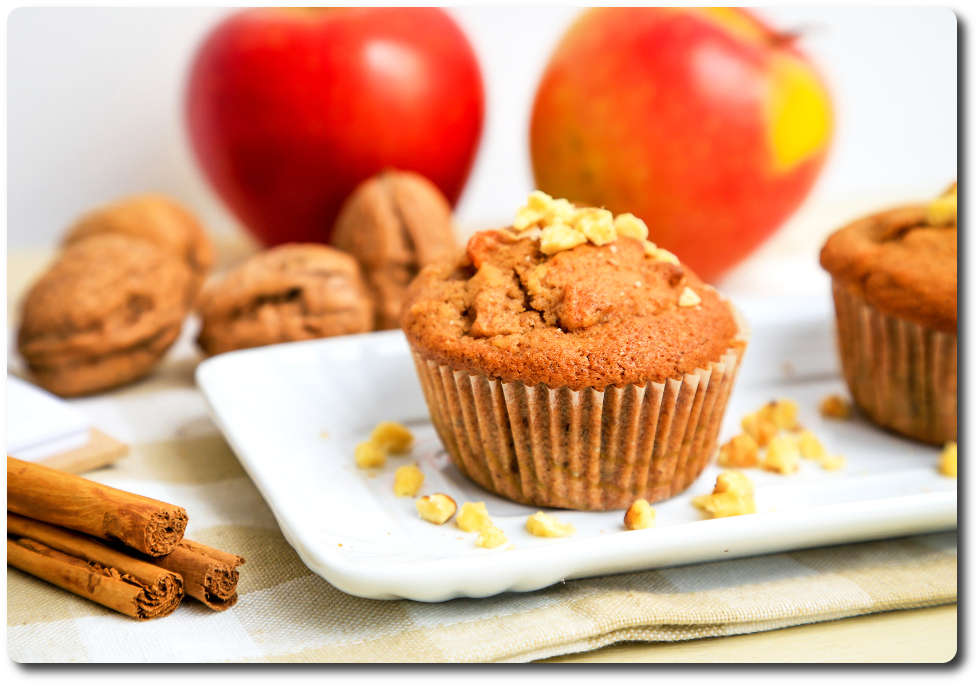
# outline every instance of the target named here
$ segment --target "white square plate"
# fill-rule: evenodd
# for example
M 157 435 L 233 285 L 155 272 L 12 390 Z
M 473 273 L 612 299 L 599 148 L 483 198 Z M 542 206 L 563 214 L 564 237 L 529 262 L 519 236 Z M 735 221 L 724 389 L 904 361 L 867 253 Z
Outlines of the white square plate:
M 624 531 L 621 511 L 598 513 L 557 511 L 559 518 L 575 525 L 576 534 L 566 539 L 538 539 L 523 531 L 524 520 L 536 510 L 498 498 L 468 480 L 450 464 L 432 427 L 404 337 L 400 330 L 264 347 L 229 353 L 204 361 L 197 370 L 197 381 L 211 405 L 214 419 L 274 513 L 286 538 L 311 570 L 348 593 L 371 598 L 439 601 L 461 596 L 482 597 L 508 591 L 531 591 L 567 579 L 953 528 L 957 517 L 956 481 L 936 473 L 938 449 L 892 435 L 860 418 L 842 422 L 820 418 L 816 406 L 827 393 L 846 391 L 838 374 L 829 299 L 774 298 L 737 302 L 752 327 L 752 335 L 722 429 L 721 441 L 735 434 L 740 416 L 779 396 L 797 400 L 802 424 L 815 431 L 831 452 L 845 455 L 848 465 L 839 472 L 823 471 L 814 461 L 804 460 L 799 472 L 788 477 L 749 469 L 756 486 L 757 514 L 706 521 L 690 503 L 692 495 L 710 492 L 719 470 L 714 464 L 684 494 L 656 505 L 656 527 L 647 530 Z M 427 476 L 421 493 L 446 492 L 458 502 L 484 500 L 495 523 L 505 531 L 512 546 L 489 550 L 475 547 L 474 538 L 450 524 L 437 527 L 418 518 L 412 498 L 397 498 L 391 490 L 395 468 L 416 460 Z M 391 457 L 384 469 L 365 471 L 354 466 L 353 449 L 382 420 L 402 421 L 412 427 L 417 441 L 411 457 Z

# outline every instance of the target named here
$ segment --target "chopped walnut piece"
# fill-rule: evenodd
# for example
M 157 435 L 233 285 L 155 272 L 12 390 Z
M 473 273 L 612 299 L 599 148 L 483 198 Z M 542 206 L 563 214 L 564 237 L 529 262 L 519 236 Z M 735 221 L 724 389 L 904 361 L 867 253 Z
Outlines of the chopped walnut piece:
M 778 428 L 768 419 L 756 412 L 745 415 L 741 421 L 741 426 L 744 432 L 750 435 L 760 447 L 764 447 L 768 445 L 772 439 L 778 432 Z
M 656 260 L 662 262 L 667 262 L 676 265 L 680 264 L 679 258 L 673 253 L 665 249 L 657 247 L 651 256 Z
M 754 486 L 751 480 L 742 472 L 735 470 L 728 470 L 723 472 L 717 477 L 714 492 L 717 493 L 721 492 L 734 493 L 745 495 L 750 495 L 754 494 Z
M 953 441 L 946 444 L 943 449 L 940 455 L 938 465 L 938 469 L 941 474 L 948 477 L 957 478 L 957 442 Z
M 825 448 L 815 434 L 809 430 L 804 430 L 795 435 L 797 448 L 803 457 L 809 459 L 819 459 L 827 456 Z
M 797 471 L 799 467 L 800 452 L 792 436 L 780 435 L 773 438 L 768 446 L 764 460 L 762 465 L 764 469 L 782 474 L 789 474 Z
M 624 213 L 616 216 L 614 220 L 615 229 L 618 235 L 641 240 L 647 239 L 649 231 L 646 225 L 642 220 L 631 213 Z
M 492 525 L 492 521 L 488 513 L 484 502 L 465 502 L 461 507 L 458 515 L 455 520 L 457 527 L 466 532 L 478 532 Z
M 542 537 L 566 537 L 574 534 L 574 527 L 570 524 L 562 523 L 552 515 L 539 511 L 528 517 L 525 527 L 528 532 L 535 536 Z
M 359 443 L 356 447 L 354 455 L 356 464 L 359 468 L 365 469 L 370 468 L 381 468 L 386 462 L 387 456 L 384 450 L 372 441 L 367 441 Z
M 586 236 L 581 232 L 565 223 L 554 223 L 546 226 L 542 232 L 540 242 L 540 251 L 547 255 L 552 255 L 559 252 L 570 249 L 587 242 Z
M 396 496 L 409 496 L 414 497 L 418 492 L 424 480 L 424 474 L 416 464 L 400 466 L 395 472 L 393 489 Z
M 839 470 L 845 466 L 846 462 L 845 457 L 838 455 L 825 455 L 819 458 L 819 464 L 824 470 L 833 471 Z
M 701 299 L 695 291 L 689 287 L 685 286 L 678 299 L 678 307 L 693 307 L 698 305 L 701 303 Z
M 382 421 L 373 429 L 370 440 L 388 453 L 401 454 L 409 452 L 414 442 L 414 437 L 410 429 L 399 423 L 390 421 Z
M 725 467 L 756 467 L 759 463 L 759 447 L 754 438 L 746 433 L 739 433 L 720 447 L 718 458 L 718 465 Z
M 837 394 L 831 394 L 822 399 L 819 406 L 819 411 L 822 416 L 827 418 L 844 419 L 850 417 L 852 410 L 850 402 L 842 396 Z
M 476 540 L 476 546 L 483 548 L 495 548 L 507 543 L 507 539 L 503 531 L 497 527 L 491 525 L 481 530 Z
M 788 399 L 780 399 L 771 401 L 762 407 L 758 412 L 760 416 L 775 425 L 777 429 L 792 429 L 796 428 L 798 424 L 797 419 L 798 407 L 795 401 Z
M 624 524 L 627 529 L 632 530 L 636 530 L 649 528 L 653 526 L 655 521 L 655 513 L 646 499 L 636 499 L 627 510 L 624 516 Z
M 604 245 L 615 241 L 617 236 L 612 213 L 605 209 L 589 208 L 580 211 L 576 223 L 576 228 L 581 231 L 588 240 L 595 245 Z
M 957 191 L 955 182 L 951 188 L 930 202 L 927 207 L 927 223 L 932 226 L 942 227 L 943 226 L 955 226 L 957 223 Z
M 440 493 L 424 496 L 416 501 L 416 507 L 421 518 L 434 524 L 441 525 L 450 519 L 456 512 L 456 503 L 450 496 Z
M 742 472 L 732 471 L 725 471 L 717 477 L 713 493 L 706 495 L 697 496 L 692 499 L 692 504 L 696 507 L 705 511 L 714 518 L 755 513 L 754 488 L 750 480 Z

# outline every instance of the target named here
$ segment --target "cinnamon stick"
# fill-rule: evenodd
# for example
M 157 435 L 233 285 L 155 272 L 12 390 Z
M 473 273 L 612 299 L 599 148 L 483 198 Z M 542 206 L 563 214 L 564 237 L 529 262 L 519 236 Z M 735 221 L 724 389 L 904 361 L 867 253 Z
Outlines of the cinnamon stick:
M 154 559 L 154 563 L 180 575 L 184 581 L 185 593 L 203 603 L 212 610 L 223 611 L 233 606 L 237 601 L 237 585 L 239 574 L 237 567 L 245 562 L 244 558 L 184 538 L 170 554 Z
M 140 620 L 166 616 L 175 610 L 184 594 L 181 577 L 172 572 L 114 549 L 93 538 L 7 512 L 7 560 L 10 565 L 73 593 Z
M 152 556 L 161 556 L 172 552 L 182 538 L 187 522 L 187 514 L 183 508 L 94 482 L 79 476 L 7 456 L 7 509 L 29 518 L 61 526 L 107 540 L 117 540 L 132 548 Z

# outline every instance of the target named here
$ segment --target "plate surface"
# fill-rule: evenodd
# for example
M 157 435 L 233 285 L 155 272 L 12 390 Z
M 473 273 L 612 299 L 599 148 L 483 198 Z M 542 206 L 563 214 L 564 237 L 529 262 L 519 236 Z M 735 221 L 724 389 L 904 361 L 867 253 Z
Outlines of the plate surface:
M 690 503 L 691 496 L 710 492 L 719 470 L 714 464 L 684 494 L 656 505 L 656 527 L 647 530 L 624 531 L 621 511 L 602 513 L 556 511 L 559 518 L 575 525 L 576 534 L 566 539 L 537 539 L 523 531 L 524 520 L 536 510 L 498 498 L 468 480 L 450 464 L 432 427 L 402 332 L 394 331 L 279 345 L 228 353 L 203 362 L 196 378 L 210 405 L 214 419 L 274 513 L 285 536 L 309 568 L 345 592 L 370 598 L 439 601 L 461 596 L 482 597 L 508 591 L 531 591 L 567 579 L 954 528 L 957 515 L 956 481 L 936 473 L 938 450 L 885 432 L 861 418 L 841 422 L 821 418 L 816 407 L 825 394 L 846 392 L 838 372 L 829 299 L 770 298 L 735 301 L 753 330 L 723 425 L 721 441 L 737 432 L 739 417 L 775 397 L 789 397 L 799 402 L 801 423 L 814 430 L 831 453 L 845 455 L 848 466 L 837 472 L 824 471 L 814 461 L 804 460 L 798 473 L 787 476 L 747 469 L 756 486 L 757 514 L 706 521 Z M 446 492 L 458 502 L 484 500 L 494 521 L 507 535 L 512 546 L 491 550 L 476 548 L 474 538 L 451 525 L 435 526 L 418 519 L 412 498 L 397 498 L 391 490 L 395 468 L 416 460 L 427 476 L 421 493 Z M 354 467 L 353 449 L 382 420 L 402 421 L 412 427 L 417 440 L 411 457 L 391 457 L 384 469 L 365 471 Z

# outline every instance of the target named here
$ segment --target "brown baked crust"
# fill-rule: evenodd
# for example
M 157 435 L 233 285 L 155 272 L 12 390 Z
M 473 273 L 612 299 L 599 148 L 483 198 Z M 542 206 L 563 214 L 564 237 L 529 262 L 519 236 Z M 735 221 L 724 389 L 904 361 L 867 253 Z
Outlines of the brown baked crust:
M 517 239 L 502 231 L 480 232 L 471 239 L 465 256 L 456 263 L 446 262 L 424 268 L 411 286 L 401 323 L 411 346 L 426 358 L 451 367 L 502 380 L 576 389 L 643 384 L 677 378 L 718 361 L 728 349 L 744 346 L 731 306 L 685 267 L 647 257 L 641 241 L 624 237 L 603 246 L 587 244 L 546 257 L 532 238 Z M 678 300 L 685 288 L 691 288 L 702 300 L 696 307 L 679 307 Z
M 69 229 L 63 241 L 64 246 L 95 235 L 109 233 L 126 235 L 145 239 L 184 260 L 195 276 L 195 284 L 198 288 L 214 262 L 213 249 L 205 231 L 193 214 L 165 195 L 148 193 L 126 197 L 108 205 L 94 209 L 80 217 Z
M 853 222 L 837 231 L 828 238 L 820 253 L 820 263 L 836 281 L 842 283 L 884 312 L 941 331 L 952 332 L 957 330 L 957 230 L 955 225 L 944 227 L 931 226 L 926 222 L 927 208 L 923 205 L 908 205 L 876 213 Z
M 103 234 L 73 241 L 28 292 L 23 302 L 18 347 L 37 381 L 52 392 L 67 396 L 96 392 L 134 380 L 148 373 L 177 337 L 187 312 L 186 293 L 194 276 L 182 261 L 144 240 L 121 235 Z
M 205 353 L 211 355 L 233 350 L 277 343 L 370 331 L 373 318 L 373 307 L 354 258 L 321 244 L 287 244 L 255 255 L 231 271 L 220 281 L 210 284 L 201 295 L 199 310 L 203 322 L 197 342 Z
M 343 205 L 334 228 L 331 244 L 355 257 L 361 266 L 376 305 L 376 327 L 380 329 L 397 328 L 403 300 L 409 284 L 422 267 L 450 257 L 457 249 L 450 206 L 439 190 L 423 176 L 411 172 L 387 171 L 369 179 L 358 186 Z

